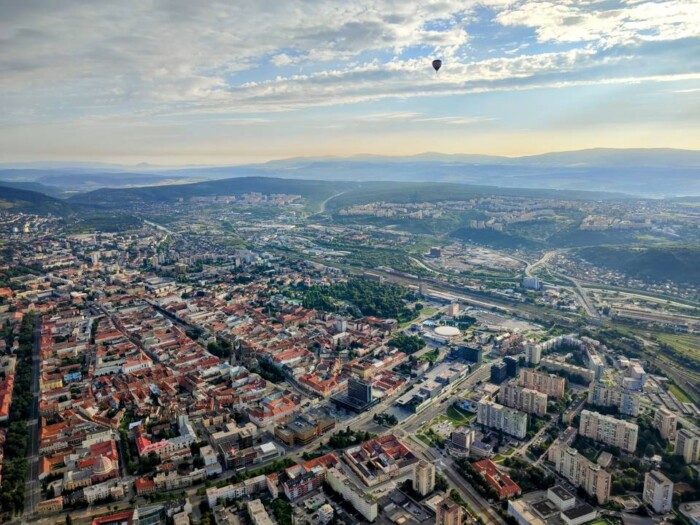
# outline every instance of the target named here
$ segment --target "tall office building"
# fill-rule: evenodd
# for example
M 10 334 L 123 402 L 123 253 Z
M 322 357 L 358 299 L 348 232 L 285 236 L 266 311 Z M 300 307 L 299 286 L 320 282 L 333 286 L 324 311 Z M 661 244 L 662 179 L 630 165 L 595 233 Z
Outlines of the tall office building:
M 564 378 L 551 374 L 523 368 L 519 372 L 519 385 L 528 388 L 535 390 L 556 398 L 560 398 L 564 396 L 565 392 L 566 381 Z
M 579 433 L 583 436 L 590 438 L 596 441 L 620 448 L 622 450 L 630 452 L 635 452 L 638 435 L 638 426 L 636 424 L 587 410 L 582 410 L 580 417 Z
M 436 521 L 436 525 L 461 525 L 462 522 L 463 510 L 461 506 L 449 497 L 445 497 L 437 506 Z
M 475 430 L 462 426 L 460 427 L 455 429 L 451 434 L 451 439 L 452 445 L 461 449 L 468 451 L 475 439 Z
M 547 395 L 537 391 L 519 386 L 516 381 L 510 381 L 502 385 L 498 395 L 498 399 L 500 403 L 506 406 L 517 409 L 529 414 L 534 414 L 540 416 L 544 416 L 547 411 L 547 404 L 548 400 Z
M 425 496 L 434 490 L 435 484 L 435 465 L 425 460 L 422 460 L 415 464 L 412 486 L 414 490 L 422 496 Z
M 577 487 L 582 487 L 585 492 L 596 498 L 598 503 L 602 505 L 609 499 L 612 481 L 610 474 L 599 465 L 589 460 L 575 449 L 562 442 L 555 442 L 548 451 L 548 459 L 555 464 L 556 471 Z
M 477 411 L 477 423 L 502 431 L 517 438 L 522 439 L 526 436 L 528 417 L 525 413 L 499 404 L 485 398 L 478 402 Z
M 352 377 L 348 382 L 348 396 L 351 400 L 356 401 L 362 404 L 366 404 L 372 402 L 372 385 L 369 381 Z
M 501 384 L 507 377 L 507 365 L 503 362 L 492 364 L 490 372 L 490 382 L 496 384 Z
M 656 513 L 666 514 L 672 510 L 673 484 L 665 475 L 658 471 L 652 471 L 645 474 L 645 479 L 643 493 L 643 501 L 652 507 Z
M 515 378 L 517 375 L 518 364 L 518 360 L 514 357 L 510 356 L 506 356 L 504 359 L 506 366 L 507 378 Z
M 662 406 L 656 410 L 654 420 L 654 425 L 664 439 L 671 441 L 676 438 L 677 420 L 677 415 L 672 412 L 665 407 Z
M 682 456 L 686 464 L 694 464 L 700 462 L 700 435 L 685 428 L 680 430 L 677 434 L 674 452 L 677 455 Z
M 467 345 L 458 345 L 452 352 L 458 357 L 467 361 L 479 364 L 481 364 L 483 359 L 483 352 L 481 348 L 475 347 L 471 347 Z

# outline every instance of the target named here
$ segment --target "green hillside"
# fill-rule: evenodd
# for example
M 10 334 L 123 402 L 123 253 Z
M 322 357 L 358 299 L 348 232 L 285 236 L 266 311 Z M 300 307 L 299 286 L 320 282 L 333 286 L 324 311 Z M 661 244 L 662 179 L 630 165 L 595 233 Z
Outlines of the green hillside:
M 354 183 L 305 180 L 282 179 L 265 177 L 241 177 L 236 178 L 187 184 L 117 189 L 101 189 L 72 197 L 70 202 L 89 202 L 99 206 L 108 207 L 122 207 L 126 203 L 133 205 L 144 203 L 173 202 L 179 199 L 187 200 L 193 197 L 221 195 L 236 195 L 255 192 L 267 195 L 274 194 L 294 194 L 303 196 L 312 207 L 335 195 L 358 185 Z
M 332 211 L 337 211 L 345 207 L 379 201 L 398 203 L 453 201 L 467 200 L 488 195 L 494 195 L 515 197 L 578 200 L 605 200 L 625 198 L 622 194 L 576 190 L 568 191 L 544 189 L 512 188 L 440 182 L 436 183 L 421 182 L 417 183 L 383 181 L 377 182 L 362 183 L 356 188 L 330 200 L 326 208 Z
M 700 247 L 696 246 L 627 247 L 600 246 L 579 249 L 578 253 L 582 258 L 596 265 L 625 273 L 629 276 L 657 281 L 669 281 L 691 283 L 696 285 L 700 283 Z
M 0 186 L 0 210 L 5 210 L 20 211 L 30 213 L 64 215 L 75 211 L 75 207 L 66 201 L 60 200 L 38 192 L 15 188 L 4 186 Z

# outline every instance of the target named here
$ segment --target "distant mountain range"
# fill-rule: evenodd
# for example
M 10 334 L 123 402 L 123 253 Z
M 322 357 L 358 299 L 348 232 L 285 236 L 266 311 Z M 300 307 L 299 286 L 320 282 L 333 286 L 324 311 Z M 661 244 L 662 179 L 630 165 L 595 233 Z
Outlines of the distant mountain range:
M 169 168 L 147 165 L 127 166 L 81 164 L 72 168 L 63 164 L 53 167 L 44 164 L 14 165 L 10 168 L 0 166 L 0 181 L 36 182 L 49 187 L 46 191 L 75 193 L 108 187 L 115 188 L 176 184 L 241 177 L 270 177 L 290 179 L 309 179 L 323 181 L 358 181 L 445 182 L 518 188 L 534 188 L 568 190 L 591 190 L 607 192 L 618 192 L 647 197 L 672 197 L 700 195 L 700 151 L 668 149 L 591 149 L 512 158 L 495 156 L 428 153 L 402 157 L 362 155 L 351 157 L 294 158 L 258 164 L 238 166 Z

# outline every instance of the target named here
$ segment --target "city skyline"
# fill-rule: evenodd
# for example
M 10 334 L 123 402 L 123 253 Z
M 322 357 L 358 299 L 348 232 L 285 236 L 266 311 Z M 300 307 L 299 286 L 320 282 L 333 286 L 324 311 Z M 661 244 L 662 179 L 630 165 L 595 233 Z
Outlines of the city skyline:
M 670 147 L 700 150 L 700 32 L 694 22 L 700 15 L 700 6 L 691 1 L 565 3 L 528 0 L 483 0 L 424 4 L 358 2 L 350 6 L 332 2 L 238 3 L 168 3 L 156 7 L 139 4 L 91 5 L 38 2 L 6 5 L 0 27 L 6 36 L 0 54 L 3 72 L 0 82 L 0 162 L 59 161 L 176 164 L 233 164 L 289 157 L 368 154 L 401 155 L 431 151 L 515 156 L 596 147 Z M 432 70 L 431 61 L 438 56 L 444 63 L 438 75 Z

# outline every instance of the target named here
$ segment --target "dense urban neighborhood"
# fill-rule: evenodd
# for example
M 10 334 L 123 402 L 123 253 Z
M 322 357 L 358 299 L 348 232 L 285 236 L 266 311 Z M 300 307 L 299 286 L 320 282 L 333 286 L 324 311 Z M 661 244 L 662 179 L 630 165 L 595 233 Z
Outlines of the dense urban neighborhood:
M 301 194 L 246 194 L 148 205 L 138 213 L 90 223 L 49 214 L 3 211 L 0 277 L 0 444 L 3 454 L 1 508 L 5 520 L 42 523 L 307 524 L 347 523 L 424 524 L 650 524 L 665 521 L 696 523 L 700 520 L 700 448 L 696 287 L 658 288 L 663 297 L 633 289 L 633 278 L 614 281 L 564 251 L 505 249 L 411 233 L 349 219 L 363 215 L 431 220 L 455 208 L 488 206 L 500 219 L 471 224 L 474 231 L 534 218 L 570 204 L 532 202 L 531 212 L 506 213 L 508 198 L 431 206 L 361 205 L 339 207 L 333 223 L 322 213 L 310 213 Z M 581 232 L 623 226 L 588 214 L 581 221 Z M 601 278 L 619 286 L 595 285 Z M 643 219 L 638 228 L 657 228 Z

